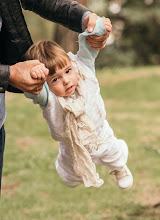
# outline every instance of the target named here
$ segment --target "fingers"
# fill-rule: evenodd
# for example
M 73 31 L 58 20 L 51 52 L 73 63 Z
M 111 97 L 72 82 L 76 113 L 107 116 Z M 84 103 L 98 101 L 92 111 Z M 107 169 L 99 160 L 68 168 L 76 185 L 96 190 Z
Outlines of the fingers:
M 84 20 L 84 31 L 87 27 L 89 33 L 92 33 L 94 29 L 96 24 L 96 21 L 99 17 L 100 19 L 100 17 L 93 13 L 91 13 L 87 15 Z M 112 27 L 111 22 L 109 18 L 103 18 L 103 24 L 105 28 L 108 32 L 111 32 L 112 31 Z
M 104 27 L 108 33 L 102 36 L 98 36 L 92 35 L 87 37 L 86 40 L 87 43 L 90 44 L 91 48 L 93 48 L 95 50 L 100 50 L 104 48 L 106 44 L 108 38 L 112 30 L 112 27 L 111 22 L 109 18 L 103 18 L 103 23 Z M 96 22 L 97 19 L 100 18 L 100 17 L 93 13 L 91 13 L 87 15 L 84 20 L 84 28 L 88 28 L 88 32 L 90 33 L 93 32 Z
M 38 95 L 41 91 L 43 87 L 43 85 L 42 85 L 35 87 L 35 88 L 32 92 L 32 94 Z
M 49 71 L 44 65 L 39 62 L 39 60 L 30 60 L 28 61 L 20 62 L 10 66 L 10 71 L 9 84 L 21 90 L 21 91 L 31 93 L 36 94 L 41 91 L 41 90 L 46 79 L 47 74 L 48 76 Z M 35 71 L 33 71 L 34 69 L 32 69 L 35 65 L 35 69 L 36 69 L 37 66 L 41 67 L 42 72 L 40 75 L 42 76 L 37 75 Z M 32 71 L 32 75 L 31 74 Z M 37 88 L 38 86 L 38 90 Z
M 85 18 L 84 21 L 84 25 L 83 29 L 85 30 L 87 28 L 89 33 L 93 32 L 96 22 L 96 20 L 100 17 L 98 16 L 97 15 L 93 13 L 89 13 Z
M 37 73 L 33 70 L 32 69 L 30 73 L 31 75 L 31 76 L 33 79 L 37 79 Z
M 43 63 L 39 63 L 38 65 L 33 66 L 30 70 L 30 75 L 32 79 L 31 82 L 32 86 L 30 88 L 30 93 L 34 94 L 36 95 L 40 93 L 43 87 L 44 82 L 46 81 L 46 77 L 49 73 L 49 71 L 45 66 Z
M 93 32 L 93 31 L 95 27 L 96 21 L 96 20 L 100 17 L 95 14 L 93 12 L 92 14 L 88 14 L 90 15 L 88 19 L 88 31 L 89 33 Z
M 101 36 L 91 35 L 87 36 L 87 38 L 85 38 L 91 42 L 95 42 L 94 41 L 98 42 L 102 42 L 108 38 L 109 37 L 109 33 L 106 34 Z
M 86 42 L 95 50 L 100 50 L 105 48 L 106 43 L 109 36 L 109 33 L 106 34 L 102 36 L 98 36 L 92 35 L 87 37 Z
M 39 79 L 46 80 L 46 76 L 48 75 L 49 71 L 45 66 L 44 64 L 40 63 L 40 64 L 35 66 L 31 68 L 30 73 L 32 78 L 35 79 Z
M 112 31 L 112 27 L 111 22 L 109 18 L 103 18 L 103 24 L 106 30 L 106 31 L 111 32 Z
M 39 72 L 35 71 L 32 71 L 31 73 L 31 77 L 34 79 L 39 79 L 42 80 L 40 79 L 45 80 L 46 78 L 46 76 L 42 70 L 37 71 Z
M 45 82 L 45 80 L 39 79 L 34 79 L 32 78 L 30 82 L 30 86 L 29 86 L 23 91 L 28 92 L 32 94 L 37 94 L 35 95 L 39 94 L 42 89 Z
M 45 66 L 42 62 L 41 64 L 41 71 L 43 72 L 42 76 L 43 80 L 49 73 L 49 69 L 45 67 Z

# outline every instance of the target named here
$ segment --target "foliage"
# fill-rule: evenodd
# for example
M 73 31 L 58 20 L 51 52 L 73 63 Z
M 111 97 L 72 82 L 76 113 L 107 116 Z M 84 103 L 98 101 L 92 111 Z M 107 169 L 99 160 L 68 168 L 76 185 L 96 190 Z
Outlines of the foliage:
M 107 46 L 103 52 L 101 53 L 99 58 L 100 66 L 127 65 L 156 64 L 160 64 L 160 9 L 160 0 L 146 0 L 142 1 L 136 0 L 137 1 L 131 0 L 100 0 L 105 6 L 106 11 L 104 12 L 104 8 L 96 13 L 105 13 L 101 15 L 104 15 L 110 18 L 113 24 L 112 39 L 113 40 L 112 44 Z

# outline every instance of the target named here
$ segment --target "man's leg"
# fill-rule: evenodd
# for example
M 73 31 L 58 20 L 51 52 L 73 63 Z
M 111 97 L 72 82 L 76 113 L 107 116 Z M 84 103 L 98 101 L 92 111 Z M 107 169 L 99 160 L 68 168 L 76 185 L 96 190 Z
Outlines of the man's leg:
M 5 143 L 5 133 L 4 126 L 2 126 L 2 128 L 0 130 L 0 193 L 1 191 L 1 182 L 2 174 L 3 162 L 3 158 Z

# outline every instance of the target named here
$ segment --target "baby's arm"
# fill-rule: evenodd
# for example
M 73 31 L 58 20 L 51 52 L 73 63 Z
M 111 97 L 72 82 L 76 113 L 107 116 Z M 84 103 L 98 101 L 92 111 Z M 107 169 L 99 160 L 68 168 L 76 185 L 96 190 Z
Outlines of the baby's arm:
M 38 95 L 35 95 L 30 93 L 24 92 L 24 95 L 28 98 L 33 100 L 34 104 L 38 104 L 42 107 L 46 107 L 48 103 L 49 95 L 49 88 L 46 82 L 45 82 L 41 91 Z
M 37 92 L 39 89 L 40 93 L 37 95 L 35 95 L 28 93 L 25 92 L 24 95 L 28 98 L 33 100 L 34 104 L 38 104 L 42 107 L 43 105 L 43 107 L 47 106 L 48 102 L 49 90 L 47 83 L 45 82 L 42 88 L 37 88 Z M 30 73 L 31 77 L 34 79 L 39 79 L 46 80 L 46 76 L 48 75 L 49 71 L 45 66 L 45 65 L 41 63 L 41 64 L 35 66 L 31 68 Z
M 105 34 L 108 34 L 108 38 L 111 32 L 111 29 L 112 27 L 109 19 L 104 18 L 100 18 L 96 20 L 96 25 L 93 32 L 91 33 L 88 32 L 88 30 L 79 35 L 79 50 L 77 54 L 78 57 L 80 61 L 90 68 L 92 71 L 93 72 L 95 73 L 95 67 L 94 65 L 95 59 L 100 51 L 96 50 L 92 49 L 90 45 L 86 43 L 86 40 L 87 36 L 92 35 L 96 35 L 98 41 L 98 37 L 99 37 Z

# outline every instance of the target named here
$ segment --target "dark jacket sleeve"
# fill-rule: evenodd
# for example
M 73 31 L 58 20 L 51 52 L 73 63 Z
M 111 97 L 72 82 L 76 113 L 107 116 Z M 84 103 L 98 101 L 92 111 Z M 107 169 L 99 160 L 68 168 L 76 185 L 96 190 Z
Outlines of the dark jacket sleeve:
M 74 31 L 78 32 L 82 32 L 81 21 L 82 21 L 82 17 L 85 12 L 89 10 L 83 6 L 75 1 L 71 0 L 21 0 L 22 4 L 22 6 L 25 10 L 29 10 L 34 12 L 47 19 L 61 24 L 69 28 Z
M 10 71 L 10 66 L 8 65 L 4 65 L 0 64 L 0 92 L 3 92 L 7 89 L 9 81 Z
M 22 93 L 22 91 L 9 85 L 10 68 L 10 66 L 8 65 L 4 65 L 0 64 L 0 93 L 4 93 L 5 91 L 5 90 L 16 93 Z

